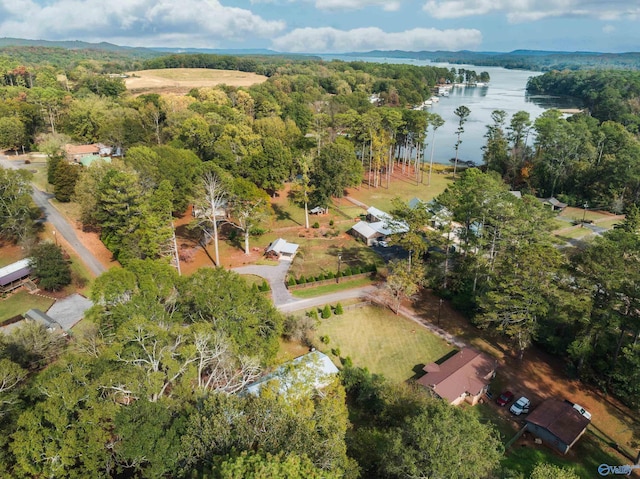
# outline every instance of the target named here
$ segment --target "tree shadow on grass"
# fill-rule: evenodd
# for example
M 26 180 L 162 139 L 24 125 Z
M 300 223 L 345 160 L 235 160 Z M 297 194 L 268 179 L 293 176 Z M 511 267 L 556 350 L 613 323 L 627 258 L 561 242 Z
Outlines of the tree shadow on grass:
M 293 218 L 289 212 L 285 210 L 282 206 L 275 204 L 272 207 L 275 213 L 277 221 L 283 221 L 287 220 L 292 222 L 300 226 L 301 226 L 301 223 L 300 223 L 294 219 Z

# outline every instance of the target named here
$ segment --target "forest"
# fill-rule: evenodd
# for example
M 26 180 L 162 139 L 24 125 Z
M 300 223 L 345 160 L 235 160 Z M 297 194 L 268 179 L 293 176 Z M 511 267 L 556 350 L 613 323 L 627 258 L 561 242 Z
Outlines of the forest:
M 372 188 L 387 187 L 391 170 L 429 177 L 429 150 L 443 119 L 415 107 L 431 96 L 434 85 L 454 80 L 459 71 L 440 68 L 353 62 L 222 57 L 214 55 L 170 55 L 140 62 L 139 67 L 241 68 L 268 75 L 268 81 L 245 89 L 228 86 L 195 88 L 186 96 L 166 93 L 130 96 L 116 70 L 102 60 L 84 60 L 64 66 L 23 64 L 11 56 L 0 57 L 0 147 L 11 152 L 38 151 L 48 156 L 47 178 L 60 202 L 77 202 L 83 227 L 94 230 L 123 266 L 101 275 L 91 287 L 90 326 L 67 343 L 35 326 L 0 339 L 1 474 L 13 477 L 246 477 L 274 470 L 279 477 L 511 477 L 499 464 L 504 451 L 494 426 L 463 410 L 451 408 L 409 385 L 390 384 L 383 378 L 346 364 L 339 378 L 323 390 L 282 396 L 272 389 L 256 397 L 236 393 L 275 363 L 281 335 L 290 335 L 308 319 L 283 318 L 263 296 L 236 275 L 217 267 L 180 278 L 172 266 L 173 219 L 194 203 L 197 211 L 194 228 L 203 237 L 218 241 L 219 208 L 248 251 L 251 239 L 264 232 L 264 219 L 274 214 L 268 199 L 289 182 L 297 205 L 328 206 L 348 188 L 365 182 Z M 411 261 L 389 265 L 388 286 L 400 300 L 422 285 L 451 300 L 477 326 L 504 337 L 520 356 L 534 343 L 562 359 L 573 375 L 637 409 L 640 355 L 638 313 L 640 150 L 633 72 L 612 72 L 620 105 L 629 113 L 614 118 L 599 87 L 606 72 L 578 72 L 584 88 L 566 86 L 573 96 L 590 98 L 592 113 L 566 117 L 552 109 L 533 121 L 527 113 L 493 112 L 480 168 L 453 169 L 454 183 L 429 206 L 415 208 L 397 200 L 393 214 L 409 226 L 395 241 L 411 254 Z M 551 214 L 536 197 L 553 197 L 579 207 L 584 204 L 627 215 L 619 226 L 579 248 L 560 248 L 550 237 Z M 36 232 L 27 172 L 0 169 L 0 237 L 24 246 L 33 244 Z M 64 162 L 64 144 L 97 142 L 125 151 L 125 156 L 83 167 Z M 457 142 L 462 141 L 469 108 L 458 109 Z M 459 245 L 453 250 L 451 232 L 458 223 Z

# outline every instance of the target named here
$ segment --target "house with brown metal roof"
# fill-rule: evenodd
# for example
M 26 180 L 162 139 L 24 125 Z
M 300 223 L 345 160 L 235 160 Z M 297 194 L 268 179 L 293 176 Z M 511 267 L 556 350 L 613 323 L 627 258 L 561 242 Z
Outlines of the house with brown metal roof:
M 526 419 L 526 429 L 539 438 L 545 443 L 565 455 L 569 450 L 585 432 L 590 420 L 573 407 L 572 403 L 556 399 L 547 399 L 534 410 Z
M 497 361 L 485 354 L 471 348 L 464 348 L 440 364 L 433 363 L 427 365 L 422 369 L 427 373 L 416 382 L 432 390 L 435 394 L 453 405 L 458 405 L 465 401 L 473 405 L 477 403 L 487 389 L 490 382 L 494 378 L 497 365 Z

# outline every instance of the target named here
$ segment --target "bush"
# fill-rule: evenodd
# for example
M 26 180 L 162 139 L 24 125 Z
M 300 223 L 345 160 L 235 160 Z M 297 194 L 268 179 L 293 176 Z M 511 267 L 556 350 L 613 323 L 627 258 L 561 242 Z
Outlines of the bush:
M 324 336 L 320 336 L 320 340 L 323 344 L 328 345 L 330 341 L 330 339 L 328 335 L 322 335 Z
M 283 337 L 288 340 L 299 341 L 299 342 L 308 343 L 309 341 L 311 331 L 315 330 L 316 322 L 312 317 L 303 317 L 299 318 L 292 316 L 286 316 L 283 326 Z
M 317 321 L 318 320 L 319 320 L 318 314 L 318 310 L 316 309 L 310 310 L 307 314 L 308 317 Z
M 338 315 L 342 315 L 344 312 L 343 307 L 340 302 L 338 302 L 335 308 L 334 314 Z
M 339 347 L 335 347 L 337 348 L 333 348 L 331 351 L 332 354 L 337 357 L 340 357 L 341 351 Z
M 314 276 L 311 276 L 307 277 L 307 283 L 312 283 L 316 281 Z
M 258 287 L 259 291 L 263 292 L 267 292 L 270 291 L 270 287 L 268 283 L 265 279 L 263 279 L 262 284 Z
M 259 287 L 258 286 L 256 283 L 253 283 L 251 287 L 251 291 L 253 292 L 257 292 L 259 291 Z
M 330 220 L 329 225 L 331 227 L 335 226 L 334 225 L 334 220 L 332 220 L 334 219 Z
M 293 286 L 296 285 L 296 281 L 294 277 L 293 276 L 289 276 L 288 280 L 288 284 L 289 286 Z
M 305 276 L 302 276 L 298 278 L 296 282 L 297 282 L 298 285 L 305 284 L 306 282 L 305 278 L 303 277 Z
M 362 273 L 362 270 L 360 266 L 356 266 L 352 268 L 352 274 L 358 274 Z
M 322 319 L 327 319 L 331 317 L 332 313 L 331 309 L 329 305 L 325 305 L 325 306 L 322 311 L 322 316 L 321 314 Z
M 316 277 L 316 281 L 322 281 L 326 279 L 324 274 L 322 273 L 321 273 Z
M 350 267 L 346 267 L 342 272 L 342 276 L 351 276 L 353 274 L 352 271 Z
M 326 279 L 333 279 L 335 278 L 335 274 L 333 272 L 329 271 L 326 275 Z
M 314 222 L 312 226 L 312 228 L 317 229 L 320 227 L 319 222 Z
M 341 360 L 343 367 L 348 368 L 354 367 L 353 366 L 353 362 L 349 355 L 345 358 L 341 359 Z

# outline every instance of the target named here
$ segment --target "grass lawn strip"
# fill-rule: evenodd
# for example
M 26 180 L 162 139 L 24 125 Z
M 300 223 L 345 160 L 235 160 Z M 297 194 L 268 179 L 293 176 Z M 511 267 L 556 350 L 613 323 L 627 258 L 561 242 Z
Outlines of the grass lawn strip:
M 340 283 L 333 283 L 311 288 L 300 289 L 291 291 L 291 294 L 295 297 L 303 299 L 315 297 L 359 287 L 371 285 L 375 281 L 370 278 L 362 278 L 351 280 L 347 277 L 340 279 Z
M 421 370 L 424 365 L 439 359 L 454 349 L 450 345 L 409 319 L 394 315 L 391 311 L 373 306 L 347 311 L 342 315 L 322 320 L 316 332 L 316 337 L 329 336 L 329 344 L 323 347 L 328 354 L 335 348 L 339 348 L 341 357 L 351 357 L 355 366 L 368 368 L 371 372 L 384 375 L 391 382 L 401 382 L 422 374 Z M 318 339 L 317 344 L 322 344 Z

